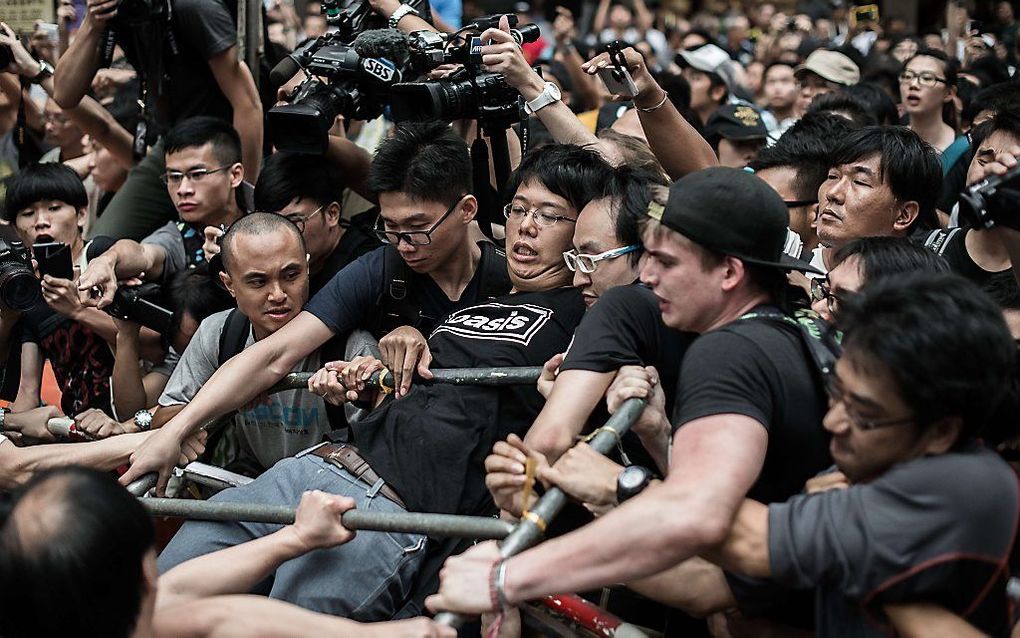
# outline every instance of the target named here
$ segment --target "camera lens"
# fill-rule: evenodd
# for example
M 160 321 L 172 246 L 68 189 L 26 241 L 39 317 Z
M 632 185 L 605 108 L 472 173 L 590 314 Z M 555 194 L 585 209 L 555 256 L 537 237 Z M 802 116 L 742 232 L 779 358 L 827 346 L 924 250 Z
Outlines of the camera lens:
M 24 312 L 39 302 L 41 298 L 41 289 L 39 283 L 31 269 L 21 262 L 12 260 L 0 261 L 0 304 L 7 309 L 18 312 Z

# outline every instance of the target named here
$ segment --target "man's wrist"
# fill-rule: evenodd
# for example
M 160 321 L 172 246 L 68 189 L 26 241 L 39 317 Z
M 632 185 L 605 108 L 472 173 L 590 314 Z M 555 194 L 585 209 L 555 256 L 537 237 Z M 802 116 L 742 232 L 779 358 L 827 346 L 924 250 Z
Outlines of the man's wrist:
M 529 102 L 535 100 L 543 92 L 545 85 L 545 80 L 536 73 L 532 72 L 529 76 L 524 84 L 518 88 L 519 91 L 524 100 Z
M 380 16 L 387 20 L 391 17 L 394 12 L 402 5 L 398 0 L 381 0 L 376 5 L 375 10 Z

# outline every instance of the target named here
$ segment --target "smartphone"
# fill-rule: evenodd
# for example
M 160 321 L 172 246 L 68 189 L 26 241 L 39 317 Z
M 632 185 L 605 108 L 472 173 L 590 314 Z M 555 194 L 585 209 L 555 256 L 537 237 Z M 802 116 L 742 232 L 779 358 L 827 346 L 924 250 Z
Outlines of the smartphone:
M 66 244 L 58 242 L 36 244 L 32 246 L 33 256 L 37 262 L 40 275 L 49 275 L 60 279 L 73 280 L 74 273 L 70 247 Z
M 864 23 L 877 23 L 879 20 L 879 6 L 876 4 L 871 4 L 853 7 L 850 13 L 850 21 L 852 25 Z
M 632 98 L 636 96 L 638 92 L 637 88 L 626 66 L 622 52 L 622 45 L 618 40 L 609 44 L 607 48 L 612 66 L 599 69 L 598 74 L 611 94 Z

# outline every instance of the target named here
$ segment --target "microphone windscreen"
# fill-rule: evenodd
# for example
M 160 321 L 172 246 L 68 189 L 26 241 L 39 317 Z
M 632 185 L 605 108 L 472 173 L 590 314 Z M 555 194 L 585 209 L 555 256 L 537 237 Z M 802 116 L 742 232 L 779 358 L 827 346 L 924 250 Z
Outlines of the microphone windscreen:
M 287 56 L 276 65 L 270 72 L 270 80 L 273 87 L 280 87 L 293 77 L 299 70 L 300 66 L 296 60 L 291 56 Z
M 363 32 L 355 39 L 353 46 L 358 55 L 364 58 L 384 58 L 393 62 L 400 67 L 408 60 L 409 51 L 408 38 L 404 33 L 396 29 L 377 29 Z

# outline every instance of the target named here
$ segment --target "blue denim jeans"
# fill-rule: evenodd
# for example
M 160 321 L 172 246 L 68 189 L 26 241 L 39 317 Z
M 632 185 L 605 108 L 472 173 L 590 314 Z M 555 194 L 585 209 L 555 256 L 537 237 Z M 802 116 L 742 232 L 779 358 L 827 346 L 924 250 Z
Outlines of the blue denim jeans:
M 270 582 L 263 583 L 254 591 L 313 610 L 366 622 L 388 620 L 396 616 L 409 600 L 414 579 L 425 555 L 424 535 L 362 531 L 350 542 L 338 547 L 315 551 L 287 562 L 279 567 Z M 358 509 L 386 512 L 399 512 L 404 510 L 343 469 L 328 463 L 317 455 L 283 459 L 250 484 L 222 491 L 209 500 L 216 502 L 240 502 L 297 506 L 304 491 L 317 489 L 325 492 L 354 498 Z M 182 527 L 159 557 L 159 570 L 163 573 L 187 560 L 268 535 L 282 526 L 262 523 L 189 521 Z

